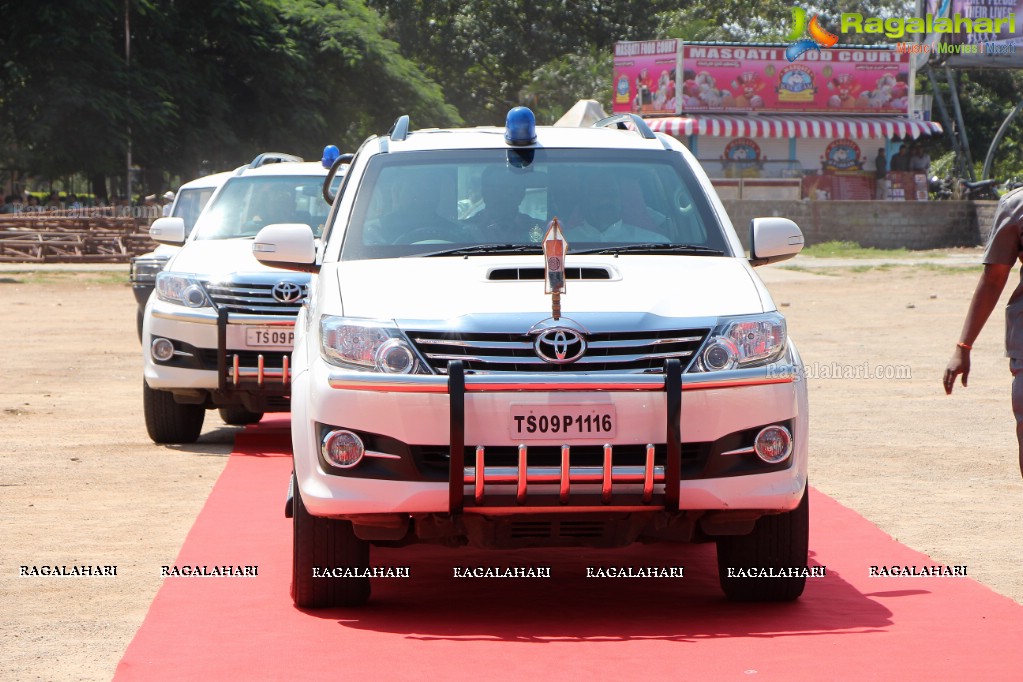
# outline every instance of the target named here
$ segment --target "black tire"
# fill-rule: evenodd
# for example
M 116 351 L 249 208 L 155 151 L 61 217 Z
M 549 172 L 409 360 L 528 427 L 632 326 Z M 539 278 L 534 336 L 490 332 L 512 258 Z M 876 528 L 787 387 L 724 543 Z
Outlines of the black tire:
M 144 309 L 140 307 L 137 308 L 136 319 L 137 332 L 138 338 L 141 344 L 143 333 Z
M 175 401 L 172 392 L 153 389 L 143 379 L 143 406 L 147 432 L 155 444 L 180 444 L 196 442 L 201 432 L 206 409 L 201 405 L 180 404 Z
M 360 606 L 369 599 L 371 590 L 369 577 L 313 577 L 313 569 L 345 570 L 350 568 L 368 569 L 370 552 L 369 543 L 355 537 L 351 522 L 315 517 L 309 514 L 303 504 L 297 484 L 293 479 L 294 500 L 293 505 L 293 570 L 291 594 L 296 606 L 302 608 L 319 608 L 337 606 Z
M 717 557 L 720 584 L 726 596 L 733 601 L 793 601 L 802 594 L 805 583 L 805 574 L 798 577 L 750 577 L 728 576 L 728 568 L 735 570 L 794 568 L 802 573 L 807 567 L 809 524 L 808 492 L 804 489 L 802 500 L 797 508 L 789 512 L 761 517 L 757 522 L 753 532 L 744 536 L 725 536 L 717 538 Z
M 219 413 L 222 420 L 229 425 L 240 426 L 258 423 L 262 419 L 264 412 L 253 412 L 240 405 L 233 405 L 219 408 Z

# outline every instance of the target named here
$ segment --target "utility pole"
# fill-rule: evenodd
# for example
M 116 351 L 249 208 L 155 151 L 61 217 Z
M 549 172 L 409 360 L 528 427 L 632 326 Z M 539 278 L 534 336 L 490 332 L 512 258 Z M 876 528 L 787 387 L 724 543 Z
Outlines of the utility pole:
M 127 106 L 128 110 L 126 168 L 126 197 L 130 206 L 131 196 L 132 154 L 132 144 L 130 118 L 131 112 L 130 59 L 130 0 L 125 0 L 124 5 L 125 56 L 127 92 Z

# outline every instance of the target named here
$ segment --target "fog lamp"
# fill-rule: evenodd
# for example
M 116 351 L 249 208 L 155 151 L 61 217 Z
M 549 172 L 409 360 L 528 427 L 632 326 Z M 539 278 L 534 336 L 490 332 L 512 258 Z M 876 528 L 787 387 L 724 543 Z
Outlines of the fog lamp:
M 151 344 L 151 354 L 154 359 L 161 362 L 166 362 L 172 359 L 174 352 L 174 347 L 172 342 L 165 338 L 154 338 Z
M 792 438 L 788 429 L 782 426 L 773 425 L 763 428 L 757 435 L 754 442 L 754 451 L 761 460 L 769 464 L 777 464 L 783 462 L 790 456 L 792 449 Z
M 327 463 L 335 467 L 345 469 L 355 467 L 362 459 L 365 452 L 365 446 L 359 437 L 351 431 L 345 430 L 336 430 L 328 433 L 323 439 L 321 447 L 322 455 Z

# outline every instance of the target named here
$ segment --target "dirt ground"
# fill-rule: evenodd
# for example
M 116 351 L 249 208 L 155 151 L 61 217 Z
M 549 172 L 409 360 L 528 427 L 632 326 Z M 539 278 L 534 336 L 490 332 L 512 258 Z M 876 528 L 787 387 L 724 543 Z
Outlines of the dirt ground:
M 0 271 L 0 541 L 0 679 L 109 679 L 160 585 L 159 565 L 172 564 L 187 532 L 224 465 L 235 431 L 210 412 L 199 444 L 180 447 L 154 446 L 147 438 L 142 418 L 140 353 L 134 330 L 134 303 L 123 268 L 113 272 L 18 272 Z M 880 526 L 895 538 L 945 564 L 968 565 L 970 576 L 1023 604 L 1023 574 L 1018 565 L 1023 493 L 1009 402 L 1010 377 L 1002 350 L 1002 318 L 998 311 L 976 344 L 970 386 L 946 397 L 939 382 L 980 270 L 966 258 L 888 265 L 838 264 L 798 257 L 790 270 L 774 264 L 761 272 L 789 321 L 790 334 L 803 353 L 811 395 L 811 483 Z M 19 577 L 20 565 L 117 565 L 117 577 Z

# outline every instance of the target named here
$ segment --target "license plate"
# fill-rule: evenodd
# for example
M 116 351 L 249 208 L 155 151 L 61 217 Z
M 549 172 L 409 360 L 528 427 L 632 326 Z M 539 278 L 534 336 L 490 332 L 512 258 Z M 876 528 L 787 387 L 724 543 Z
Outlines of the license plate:
M 277 346 L 292 347 L 294 340 L 294 332 L 293 328 L 274 327 L 248 327 L 246 330 L 246 345 L 250 347 L 260 347 Z
M 511 437 L 515 439 L 586 438 L 610 439 L 616 436 L 616 415 L 614 407 L 610 405 L 591 406 L 577 405 L 512 405 L 509 428 Z

